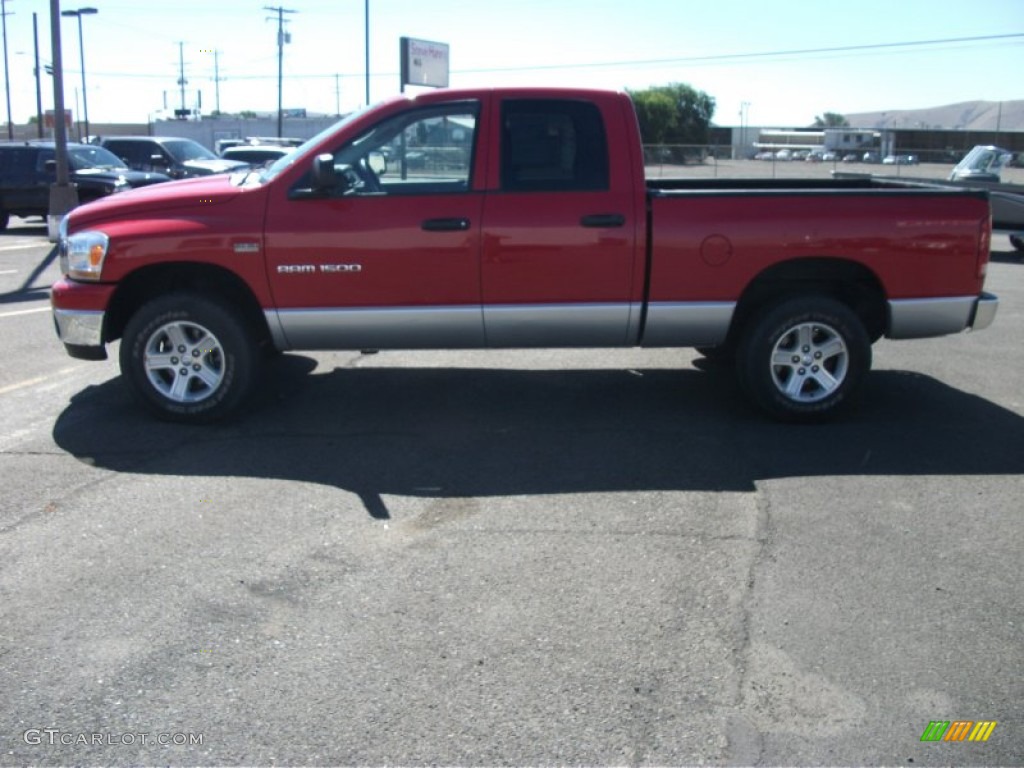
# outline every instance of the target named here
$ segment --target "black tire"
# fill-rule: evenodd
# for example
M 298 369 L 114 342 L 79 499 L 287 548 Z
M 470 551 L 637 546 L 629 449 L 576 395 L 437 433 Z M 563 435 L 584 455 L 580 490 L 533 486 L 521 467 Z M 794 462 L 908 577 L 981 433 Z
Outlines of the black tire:
M 696 347 L 695 351 L 703 357 L 710 363 L 717 365 L 730 365 L 735 361 L 736 350 L 735 346 L 731 343 L 726 342 L 719 346 L 711 347 Z
M 3 231 L 7 229 L 9 224 L 10 216 L 9 212 L 5 210 L 0 210 L 0 231 Z
M 823 296 L 806 296 L 787 300 L 766 309 L 747 324 L 738 352 L 737 365 L 740 384 L 757 406 L 774 418 L 786 421 L 812 422 L 829 420 L 852 404 L 871 365 L 871 344 L 863 323 L 851 309 L 837 300 Z
M 135 396 L 159 418 L 185 423 L 206 423 L 227 418 L 236 413 L 251 391 L 260 357 L 254 334 L 236 312 L 213 299 L 191 293 L 175 293 L 154 300 L 142 306 L 126 325 L 120 349 L 120 365 L 123 377 Z
M 1016 250 L 1020 251 L 1024 251 L 1024 235 L 1010 235 L 1009 240 L 1011 244 Z

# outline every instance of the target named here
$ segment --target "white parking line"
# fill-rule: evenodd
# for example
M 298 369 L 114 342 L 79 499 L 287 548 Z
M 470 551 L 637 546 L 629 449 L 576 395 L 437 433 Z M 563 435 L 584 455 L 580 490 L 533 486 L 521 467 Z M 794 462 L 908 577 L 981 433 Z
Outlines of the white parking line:
M 26 243 L 24 244 L 20 244 L 4 246 L 0 246 L 0 251 L 6 251 L 24 249 L 41 247 L 40 246 L 44 244 L 38 243 Z
M 4 313 L 0 313 L 0 318 L 12 317 L 17 316 L 51 311 L 51 307 L 47 306 L 37 308 Z
M 15 274 L 20 270 L 0 270 L 0 275 Z
M 17 390 L 33 386 L 57 377 L 62 376 L 75 371 L 76 367 L 68 367 L 59 370 L 55 373 L 50 375 L 37 377 L 0 388 L 0 396 Z

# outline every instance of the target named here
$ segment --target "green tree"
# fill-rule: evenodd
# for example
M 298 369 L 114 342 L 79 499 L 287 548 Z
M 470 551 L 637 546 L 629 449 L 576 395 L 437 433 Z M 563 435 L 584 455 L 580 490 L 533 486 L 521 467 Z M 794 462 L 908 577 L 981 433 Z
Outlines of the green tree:
M 708 131 L 715 108 L 715 98 L 686 84 L 673 83 L 668 85 L 628 92 L 636 108 L 642 141 L 647 144 L 699 144 L 707 141 Z
M 822 115 L 816 116 L 813 127 L 821 129 L 826 128 L 836 128 L 849 127 L 849 122 L 842 114 L 831 112 L 826 112 Z

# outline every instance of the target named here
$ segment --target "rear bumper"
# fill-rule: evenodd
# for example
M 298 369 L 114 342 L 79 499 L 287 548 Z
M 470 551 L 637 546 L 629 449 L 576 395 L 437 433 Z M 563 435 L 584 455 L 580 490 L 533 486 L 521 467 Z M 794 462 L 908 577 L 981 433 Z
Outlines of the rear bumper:
M 958 333 L 966 329 L 981 330 L 992 324 L 998 307 L 998 298 L 989 292 L 976 296 L 967 296 L 896 300 L 889 301 L 889 321 L 887 337 L 894 339 L 926 338 Z
M 970 326 L 971 330 L 981 330 L 987 328 L 993 323 L 998 307 L 999 302 L 996 296 L 986 292 L 979 297 L 975 306 L 974 314 Z

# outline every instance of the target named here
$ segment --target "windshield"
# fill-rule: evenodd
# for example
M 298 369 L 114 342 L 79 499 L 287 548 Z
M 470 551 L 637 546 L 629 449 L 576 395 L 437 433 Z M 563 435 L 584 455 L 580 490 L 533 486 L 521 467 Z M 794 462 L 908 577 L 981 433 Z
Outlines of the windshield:
M 346 116 L 306 141 L 293 152 L 280 158 L 262 171 L 259 178 L 261 183 L 267 183 L 293 164 L 305 156 L 312 148 L 320 143 L 328 136 L 339 130 L 343 126 L 353 121 L 369 109 L 367 106 Z
M 168 153 L 177 161 L 181 163 L 196 160 L 215 160 L 219 159 L 214 153 L 195 141 L 183 139 L 164 141 L 161 143 Z
M 107 149 L 98 146 L 68 147 L 70 165 L 75 170 L 91 169 L 127 170 L 124 162 Z

